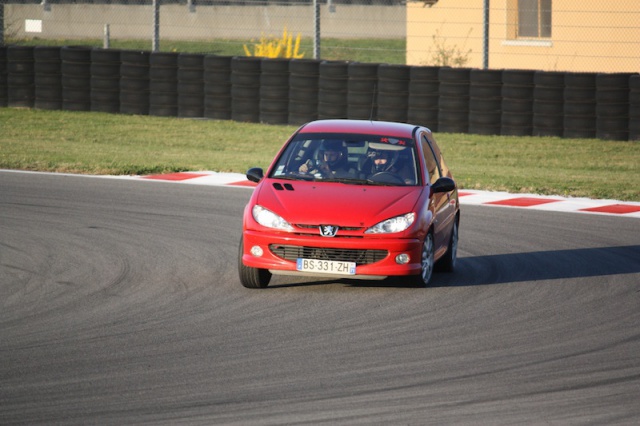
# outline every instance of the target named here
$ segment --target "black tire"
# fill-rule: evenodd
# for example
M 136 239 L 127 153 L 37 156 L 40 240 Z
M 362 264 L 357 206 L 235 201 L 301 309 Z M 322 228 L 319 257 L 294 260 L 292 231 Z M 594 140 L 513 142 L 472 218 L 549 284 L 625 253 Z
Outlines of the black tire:
M 527 70 L 503 70 L 502 75 L 502 83 L 505 85 L 528 86 L 533 86 L 534 82 L 534 77 L 535 71 Z
M 314 88 L 312 89 L 317 89 L 319 85 L 319 75 L 301 75 L 292 73 L 289 77 L 289 84 L 291 88 L 309 89 Z
M 564 82 L 566 87 L 595 88 L 596 84 L 596 73 L 584 73 L 578 72 L 576 73 L 568 72 L 565 76 Z
M 452 229 L 450 241 L 449 242 L 447 251 L 443 257 L 439 259 L 436 265 L 438 271 L 447 272 L 453 272 L 455 268 L 457 257 L 459 222 L 458 218 L 456 218 Z
M 90 66 L 90 75 L 93 76 L 109 77 L 114 76 L 120 76 L 120 64 L 116 63 L 109 63 L 111 64 L 94 62 Z
M 408 107 L 408 98 L 406 94 L 402 93 L 378 93 L 377 98 L 377 103 L 379 108 L 401 109 L 406 111 Z
M 410 77 L 410 72 L 411 68 L 409 66 L 403 65 L 380 64 L 378 67 L 378 79 L 397 80 L 408 81 Z
M 323 103 L 335 103 L 346 106 L 347 102 L 347 91 L 328 91 L 320 90 L 318 94 L 318 102 Z
M 433 233 L 430 231 L 425 238 L 422 246 L 421 255 L 421 270 L 420 274 L 411 277 L 412 281 L 417 285 L 421 287 L 427 287 L 430 285 L 434 270 L 435 247 L 433 237 Z
M 146 51 L 128 50 L 121 50 L 121 62 L 124 64 L 134 65 L 141 66 L 148 66 L 149 64 L 150 56 L 151 52 Z
M 121 49 L 111 49 L 93 48 L 90 53 L 91 63 L 110 64 L 120 64 Z
M 188 95 L 197 96 L 203 96 L 204 90 L 204 83 L 201 79 L 200 81 L 196 80 L 178 80 L 177 89 L 177 93 L 181 96 L 185 95 L 190 96 Z
M 207 83 L 218 85 L 231 85 L 231 75 L 230 71 L 219 71 L 209 70 L 205 69 L 203 73 L 203 80 Z
M 471 84 L 488 85 L 492 86 L 496 85 L 500 86 L 502 83 L 502 70 L 472 69 L 470 72 L 469 79 Z
M 408 100 L 407 104 L 409 108 L 424 109 L 438 109 L 439 105 L 439 95 L 418 95 L 413 93 L 409 93 Z
M 472 83 L 469 88 L 469 97 L 482 99 L 487 98 L 498 98 L 502 96 L 502 85 L 478 84 L 474 84 Z
M 500 126 L 501 122 L 502 112 L 499 110 L 489 110 L 485 111 L 469 111 L 469 123 L 472 123 L 478 125 Z
M 60 56 L 62 61 L 84 63 L 91 63 L 91 55 L 92 47 L 78 46 L 63 46 L 60 51 Z
M 231 63 L 233 56 L 228 56 L 206 55 L 203 60 L 203 65 L 205 70 L 214 71 L 213 70 L 230 72 L 231 68 Z
M 550 87 L 559 88 L 563 88 L 565 83 L 565 74 L 567 74 L 563 72 L 543 71 L 536 71 L 534 75 L 534 85 L 537 86 Z
M 155 80 L 151 79 L 149 82 L 149 92 L 169 93 L 176 94 L 176 96 L 178 92 L 177 87 L 177 80 Z
M 198 69 L 202 70 L 204 66 L 204 55 L 195 53 L 179 53 L 178 57 L 178 61 L 177 63 L 179 68 Z
M 289 65 L 290 59 L 282 58 L 262 58 L 261 65 L 261 72 L 268 74 L 277 74 L 277 75 L 289 73 Z
M 358 63 L 354 62 L 349 64 L 348 71 L 349 78 L 353 78 L 360 79 L 360 78 L 376 80 L 378 75 L 378 69 L 379 65 L 371 63 Z
M 291 74 L 299 75 L 318 76 L 319 74 L 319 70 L 320 60 L 308 59 L 292 59 L 289 63 L 289 70 Z
M 426 81 L 439 82 L 439 73 L 440 67 L 436 66 L 411 66 L 410 71 L 410 77 L 409 77 L 411 81 Z
M 181 54 L 177 52 L 151 52 L 149 58 L 149 62 L 150 66 L 155 66 L 161 68 L 167 67 L 168 68 L 177 68 L 178 64 L 178 56 Z
M 438 95 L 439 91 L 440 83 L 437 81 L 410 80 L 408 87 L 410 93 L 410 97 L 412 94 L 421 95 Z
M 596 103 L 592 101 L 580 102 L 565 102 L 563 108 L 565 116 L 591 116 L 595 121 L 596 111 Z
M 319 91 L 314 89 L 309 89 L 295 88 L 291 87 L 289 91 L 289 97 L 290 101 L 297 101 L 310 104 L 317 103 L 319 99 Z
M 533 95 L 534 101 L 545 101 L 562 102 L 564 99 L 564 89 L 560 87 L 555 87 L 535 86 L 533 91 Z
M 286 86 L 288 89 L 289 83 L 289 74 L 283 74 L 265 73 L 263 72 L 260 76 L 260 85 L 268 87 L 281 87 Z
M 204 82 L 203 76 L 204 72 L 203 69 L 193 68 L 186 68 L 178 67 L 177 74 L 177 79 L 184 82 L 197 81 Z
M 340 61 L 322 61 L 319 66 L 319 75 L 322 77 L 334 79 L 344 79 L 348 78 L 348 62 Z
M 469 83 L 470 77 L 470 68 L 459 68 L 443 67 L 439 69 L 438 79 L 442 83 L 467 84 Z
M 253 289 L 260 288 L 266 288 L 270 281 L 272 275 L 268 270 L 248 267 L 244 265 L 242 261 L 243 251 L 243 240 L 241 237 L 238 252 L 238 272 L 241 283 L 244 287 Z
M 35 46 L 33 52 L 33 57 L 36 62 L 61 62 L 60 51 L 61 47 Z
M 326 90 L 330 91 L 335 90 L 340 91 L 344 91 L 348 90 L 348 80 L 345 78 L 335 78 L 319 76 L 318 85 L 319 90 Z
M 231 70 L 235 72 L 254 74 L 259 74 L 261 69 L 261 58 L 257 57 L 247 57 L 237 56 L 232 58 L 231 63 Z

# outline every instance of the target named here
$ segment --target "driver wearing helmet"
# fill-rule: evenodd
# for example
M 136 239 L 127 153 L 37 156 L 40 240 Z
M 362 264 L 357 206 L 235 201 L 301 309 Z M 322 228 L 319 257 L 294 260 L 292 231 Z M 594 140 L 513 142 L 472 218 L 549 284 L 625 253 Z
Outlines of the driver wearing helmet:
M 348 155 L 347 148 L 343 145 L 342 141 L 332 140 L 323 142 L 317 162 L 309 160 L 300 166 L 299 171 L 306 174 L 320 174 L 324 177 L 329 177 L 345 175 L 349 173 L 347 169 Z

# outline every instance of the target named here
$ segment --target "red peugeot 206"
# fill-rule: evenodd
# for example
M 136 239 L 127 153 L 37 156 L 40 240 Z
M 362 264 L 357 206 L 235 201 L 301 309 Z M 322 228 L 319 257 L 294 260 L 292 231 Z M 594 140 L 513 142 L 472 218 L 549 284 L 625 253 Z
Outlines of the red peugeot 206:
M 269 285 L 272 274 L 287 274 L 372 280 L 401 275 L 421 286 L 429 285 L 436 265 L 445 271 L 452 271 L 456 262 L 460 214 L 457 187 L 429 128 L 409 124 L 360 120 L 319 120 L 302 125 L 284 145 L 266 172 L 259 168 L 252 168 L 247 173 L 247 179 L 258 183 L 244 212 L 242 236 L 239 247 L 238 267 L 241 284 L 249 288 L 263 288 Z

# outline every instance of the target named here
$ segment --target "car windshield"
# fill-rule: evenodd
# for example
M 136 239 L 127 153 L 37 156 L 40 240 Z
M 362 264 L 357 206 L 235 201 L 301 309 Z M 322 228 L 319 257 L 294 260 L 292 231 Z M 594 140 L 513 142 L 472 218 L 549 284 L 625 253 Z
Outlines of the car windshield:
M 354 134 L 298 134 L 289 143 L 278 159 L 270 174 L 271 178 L 338 182 L 348 184 L 358 184 L 402 186 L 419 185 L 414 139 Z

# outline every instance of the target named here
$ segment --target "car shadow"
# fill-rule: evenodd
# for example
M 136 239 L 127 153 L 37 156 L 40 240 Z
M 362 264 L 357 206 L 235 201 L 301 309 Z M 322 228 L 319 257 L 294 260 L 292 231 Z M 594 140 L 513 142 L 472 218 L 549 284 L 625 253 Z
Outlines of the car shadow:
M 593 277 L 640 273 L 640 245 L 622 246 L 545 251 L 477 256 L 459 257 L 454 273 L 434 273 L 431 287 L 475 286 L 534 281 Z M 360 280 L 340 279 L 312 280 L 298 279 L 294 282 L 273 285 L 269 288 L 315 286 L 329 284 L 340 284 L 353 287 L 372 288 L 384 287 L 393 288 L 419 288 L 408 280 L 397 276 L 382 280 Z
M 582 278 L 590 277 L 640 273 L 640 244 L 630 246 L 622 246 L 516 253 L 458 258 L 455 272 L 451 274 L 438 274 L 434 276 L 434 286 L 473 286 L 547 280 Z

